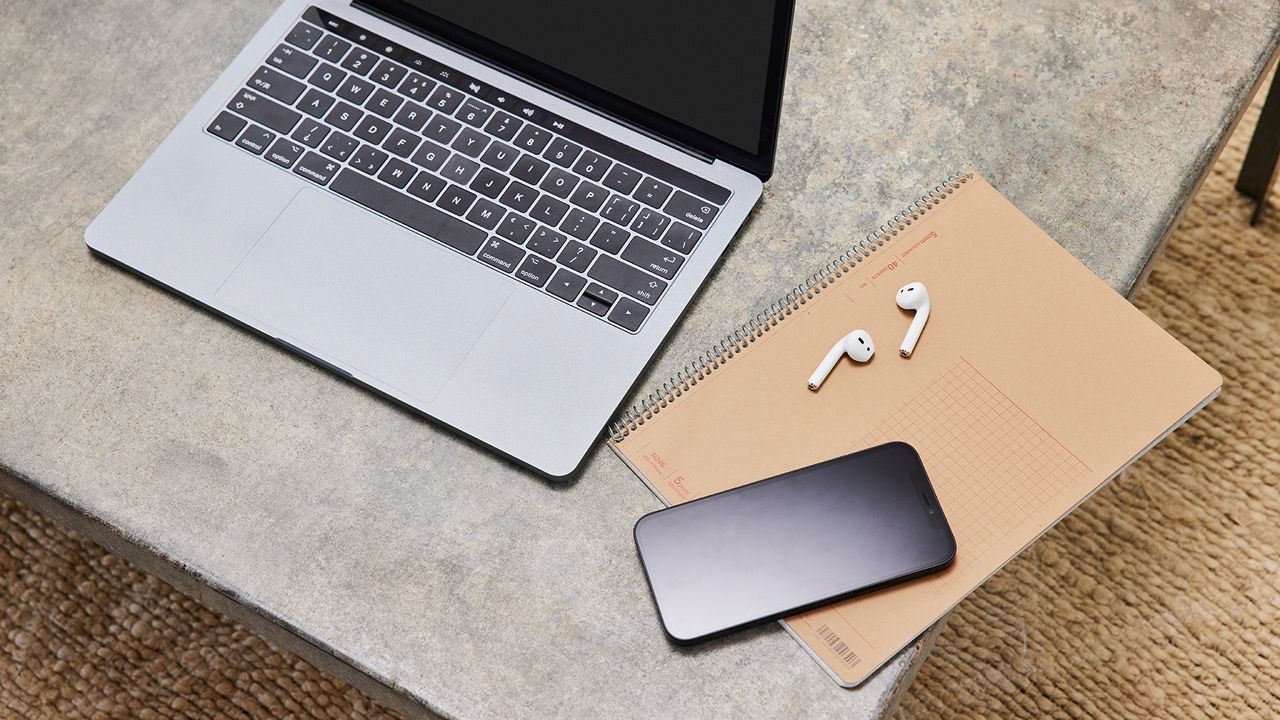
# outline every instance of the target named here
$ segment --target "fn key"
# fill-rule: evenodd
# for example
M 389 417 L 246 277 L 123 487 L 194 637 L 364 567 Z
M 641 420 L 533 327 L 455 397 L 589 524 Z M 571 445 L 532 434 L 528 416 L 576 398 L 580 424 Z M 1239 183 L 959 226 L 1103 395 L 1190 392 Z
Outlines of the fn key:
M 619 299 L 608 316 L 608 320 L 630 331 L 636 332 L 649 312 L 649 308 L 624 297 Z

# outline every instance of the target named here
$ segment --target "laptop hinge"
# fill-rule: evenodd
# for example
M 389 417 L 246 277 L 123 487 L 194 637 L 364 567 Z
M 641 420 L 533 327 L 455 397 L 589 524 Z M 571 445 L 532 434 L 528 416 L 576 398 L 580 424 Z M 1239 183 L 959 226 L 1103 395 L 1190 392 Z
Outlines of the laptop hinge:
M 513 76 L 541 90 L 626 127 L 631 130 L 686 154 L 694 157 L 708 164 L 714 164 L 717 158 L 709 153 L 678 142 L 674 140 L 596 106 L 589 104 L 512 69 L 498 65 L 475 53 L 446 39 L 430 33 L 358 0 L 352 0 L 352 7 L 381 19 L 414 34 L 442 45 L 496 71 Z

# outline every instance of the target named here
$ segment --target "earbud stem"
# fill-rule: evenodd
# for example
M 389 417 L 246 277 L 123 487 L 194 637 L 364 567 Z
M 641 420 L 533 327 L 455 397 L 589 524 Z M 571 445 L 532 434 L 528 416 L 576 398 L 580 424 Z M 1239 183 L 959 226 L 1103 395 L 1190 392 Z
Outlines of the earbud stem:
M 900 356 L 904 358 L 909 358 L 913 352 L 921 336 L 929 315 L 929 309 L 925 307 L 917 311 L 900 347 Z
M 808 389 L 817 391 L 840 359 L 844 353 L 843 339 L 834 345 L 824 358 L 808 381 Z

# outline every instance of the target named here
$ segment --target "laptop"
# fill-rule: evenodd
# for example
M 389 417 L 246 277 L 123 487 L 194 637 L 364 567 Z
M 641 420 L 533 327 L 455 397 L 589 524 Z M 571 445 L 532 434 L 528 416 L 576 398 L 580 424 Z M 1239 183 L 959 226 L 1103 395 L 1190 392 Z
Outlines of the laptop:
M 610 2 L 462 0 L 286 0 L 85 232 L 88 247 L 101 256 L 336 373 L 554 479 L 572 476 L 759 199 L 772 168 L 794 0 Z

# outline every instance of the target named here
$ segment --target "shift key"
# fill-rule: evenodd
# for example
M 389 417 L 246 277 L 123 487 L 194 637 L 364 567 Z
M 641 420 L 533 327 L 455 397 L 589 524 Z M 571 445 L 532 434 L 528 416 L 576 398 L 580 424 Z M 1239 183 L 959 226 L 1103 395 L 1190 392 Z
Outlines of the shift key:
M 281 105 L 259 93 L 242 89 L 239 94 L 228 103 L 227 109 L 265 126 L 281 134 L 288 134 L 301 118 L 301 114 Z
M 588 276 L 607 286 L 611 287 L 648 305 L 653 305 L 665 290 L 667 283 L 610 256 L 602 254 L 588 272 Z

